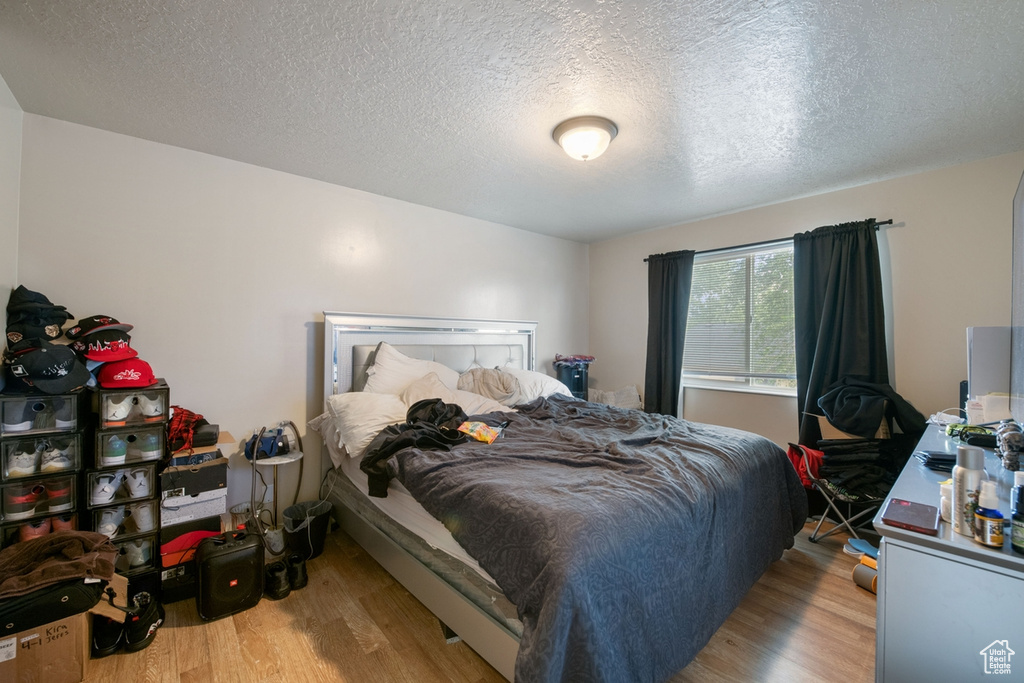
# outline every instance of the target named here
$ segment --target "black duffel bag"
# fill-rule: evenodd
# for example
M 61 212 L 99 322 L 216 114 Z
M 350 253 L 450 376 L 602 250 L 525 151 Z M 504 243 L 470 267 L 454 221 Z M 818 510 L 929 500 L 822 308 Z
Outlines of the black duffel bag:
M 6 638 L 25 630 L 32 629 L 47 623 L 88 611 L 98 603 L 107 584 L 106 580 L 87 583 L 85 579 L 77 579 L 48 586 L 24 595 L 16 596 L 0 601 L 0 638 Z
M 87 531 L 56 531 L 40 537 L 16 543 L 0 551 L 0 595 L 4 596 L 0 601 L 0 637 L 4 637 L 89 610 L 97 604 L 110 578 L 114 577 L 114 562 L 118 554 L 118 548 L 103 534 Z

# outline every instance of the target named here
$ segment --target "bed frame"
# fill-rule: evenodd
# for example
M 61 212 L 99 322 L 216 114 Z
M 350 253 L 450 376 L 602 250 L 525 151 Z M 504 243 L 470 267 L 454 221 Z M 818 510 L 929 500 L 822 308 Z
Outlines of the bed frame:
M 532 370 L 535 366 L 536 322 L 437 318 L 325 312 L 325 397 L 361 388 L 367 349 L 384 340 L 411 357 L 438 361 L 459 372 L 478 366 L 493 367 L 496 359 Z M 512 682 L 519 645 L 518 637 L 342 501 L 334 509 L 334 515 L 340 526 L 387 571 L 438 618 L 442 625 L 456 634 L 506 678 Z

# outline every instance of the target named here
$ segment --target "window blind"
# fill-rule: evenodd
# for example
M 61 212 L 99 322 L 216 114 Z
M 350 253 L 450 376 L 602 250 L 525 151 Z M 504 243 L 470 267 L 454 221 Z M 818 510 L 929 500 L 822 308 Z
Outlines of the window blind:
M 750 386 L 795 389 L 794 317 L 793 294 L 793 253 L 791 240 L 772 245 L 710 253 L 695 257 L 684 350 L 684 378 L 700 378 L 729 385 L 745 384 Z

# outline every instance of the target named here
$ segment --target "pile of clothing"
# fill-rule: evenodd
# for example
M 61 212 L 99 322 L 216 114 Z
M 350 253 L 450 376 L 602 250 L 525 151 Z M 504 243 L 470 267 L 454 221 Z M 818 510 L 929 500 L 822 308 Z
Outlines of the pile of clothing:
M 845 439 L 823 440 L 818 442 L 821 459 L 818 476 L 836 498 L 845 502 L 859 502 L 885 499 L 907 460 L 908 454 L 902 434 L 889 439 Z
M 820 440 L 816 448 L 821 454 L 821 462 L 817 475 L 837 498 L 845 502 L 884 500 L 927 426 L 924 416 L 887 384 L 872 383 L 848 377 L 832 385 L 818 400 L 818 405 L 830 423 L 838 429 L 863 438 Z M 883 420 L 896 423 L 901 430 L 887 439 L 872 438 Z

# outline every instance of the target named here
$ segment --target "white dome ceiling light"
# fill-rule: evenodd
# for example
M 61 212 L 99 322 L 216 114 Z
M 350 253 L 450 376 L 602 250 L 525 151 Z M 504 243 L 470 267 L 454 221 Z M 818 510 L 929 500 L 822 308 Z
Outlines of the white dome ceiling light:
M 589 161 L 597 158 L 607 149 L 612 139 L 616 136 L 618 131 L 616 125 L 611 121 L 605 118 L 596 116 L 585 116 L 569 119 L 559 124 L 552 133 L 553 138 L 571 158 L 582 161 Z

